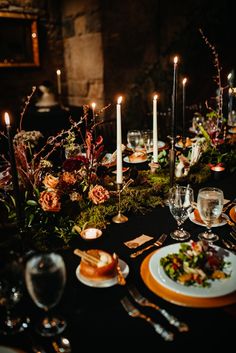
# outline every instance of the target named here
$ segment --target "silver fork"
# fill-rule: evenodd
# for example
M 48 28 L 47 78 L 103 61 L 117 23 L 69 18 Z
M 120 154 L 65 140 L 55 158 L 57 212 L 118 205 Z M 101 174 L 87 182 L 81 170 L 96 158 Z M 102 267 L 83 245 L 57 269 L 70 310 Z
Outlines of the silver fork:
M 153 327 L 158 334 L 160 334 L 163 339 L 167 341 L 173 341 L 174 337 L 174 334 L 171 332 L 167 331 L 164 327 L 159 324 L 155 322 L 148 316 L 147 316 L 139 311 L 131 302 L 128 298 L 128 297 L 125 296 L 122 300 L 121 298 L 121 303 L 130 316 L 135 318 L 138 317 L 143 319 L 153 326 Z
M 161 313 L 168 321 L 170 324 L 176 327 L 177 327 L 180 332 L 187 332 L 189 329 L 188 325 L 186 323 L 182 322 L 181 322 L 174 316 L 168 313 L 166 310 L 151 302 L 140 293 L 137 289 L 137 288 L 131 285 L 129 285 L 128 288 L 128 290 L 131 295 L 136 302 L 142 306 L 151 307 L 155 309 Z
M 236 239 L 236 231 L 231 231 L 230 234 L 235 241 Z
M 235 244 L 228 240 L 227 241 L 223 239 L 222 240 L 222 241 L 226 248 L 233 251 L 236 251 L 236 244 Z

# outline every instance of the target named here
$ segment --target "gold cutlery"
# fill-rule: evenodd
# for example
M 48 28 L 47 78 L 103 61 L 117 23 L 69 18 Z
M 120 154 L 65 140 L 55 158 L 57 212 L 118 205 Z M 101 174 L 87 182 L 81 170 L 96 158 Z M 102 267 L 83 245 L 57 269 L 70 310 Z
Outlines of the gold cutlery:
M 139 311 L 131 302 L 128 298 L 129 297 L 123 297 L 125 298 L 121 299 L 121 303 L 130 316 L 135 318 L 138 317 L 143 319 L 147 322 L 152 325 L 156 332 L 161 335 L 162 338 L 167 341 L 173 341 L 174 337 L 174 334 L 171 332 L 167 331 L 164 327 L 159 324 L 155 322 L 148 316 L 147 316 Z
M 232 251 L 236 251 L 236 244 L 235 244 L 228 240 L 227 241 L 223 239 L 222 240 L 222 241 L 225 247 L 230 250 Z
M 235 231 L 231 231 L 230 234 L 235 241 L 236 239 L 236 232 Z
M 130 257 L 133 258 L 134 258 L 140 255 L 144 252 L 150 249 L 151 248 L 157 246 L 155 247 L 160 247 L 164 242 L 167 236 L 167 234 L 163 233 L 158 240 L 157 240 L 152 244 L 138 251 L 131 254 Z
M 224 214 L 228 209 L 230 206 L 236 205 L 236 198 L 235 198 L 225 206 L 224 205 L 223 209 Z
M 167 312 L 166 310 L 151 302 L 138 291 L 137 288 L 132 285 L 128 285 L 128 290 L 131 295 L 136 302 L 142 306 L 151 307 L 158 311 L 167 319 L 170 324 L 176 327 L 181 332 L 185 332 L 189 331 L 189 328 L 187 324 L 183 322 L 181 322 L 175 317 Z
M 117 257 L 117 266 L 116 264 L 117 276 L 118 284 L 123 285 L 127 284 L 126 283 L 126 280 L 124 276 L 123 275 L 122 271 L 119 264 L 119 260 L 117 254 L 115 253 L 114 252 L 113 256 L 116 260 Z

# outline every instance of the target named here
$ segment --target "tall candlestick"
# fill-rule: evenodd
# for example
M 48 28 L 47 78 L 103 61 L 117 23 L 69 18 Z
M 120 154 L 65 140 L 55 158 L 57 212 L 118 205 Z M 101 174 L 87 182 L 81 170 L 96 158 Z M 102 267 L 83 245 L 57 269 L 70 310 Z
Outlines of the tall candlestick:
M 233 103 L 233 72 L 230 72 L 227 77 L 229 86 L 228 95 L 228 124 L 231 125 L 232 125 L 233 121 L 232 117 Z
M 182 82 L 183 86 L 183 93 L 182 91 L 183 95 L 182 100 L 183 108 L 182 106 L 183 122 L 182 121 L 183 126 L 182 129 L 183 129 L 182 133 L 182 137 L 184 140 L 185 136 L 185 108 L 186 92 L 186 88 L 185 90 L 186 86 L 187 78 L 184 78 Z
M 173 80 L 172 98 L 172 117 L 171 134 L 173 140 L 175 138 L 176 130 L 175 132 L 176 126 L 176 113 L 177 89 L 176 80 L 177 72 L 177 68 L 178 58 L 176 55 L 174 58 L 174 63 Z
M 156 163 L 158 162 L 158 135 L 157 118 L 157 103 L 158 95 L 155 95 L 153 98 L 153 162 Z
M 92 107 L 92 109 L 93 119 L 95 123 L 95 113 L 96 103 L 92 103 L 91 105 Z
M 20 193 L 18 179 L 18 175 L 16 165 L 15 156 L 12 138 L 11 133 L 10 117 L 8 113 L 6 112 L 5 112 L 4 116 L 6 127 L 8 142 L 9 150 L 9 154 L 11 167 L 11 171 L 13 188 L 14 195 L 16 208 L 17 225 L 21 228 L 23 224 L 23 220 L 22 207 L 20 199 Z
M 117 152 L 117 167 L 116 180 L 117 184 L 122 184 L 123 180 L 122 161 L 122 139 L 121 120 L 121 107 L 122 97 L 119 97 L 117 103 L 116 109 L 117 121 Z
M 92 109 L 92 118 L 94 126 L 94 133 L 95 141 L 97 137 L 96 128 L 96 115 L 95 113 L 96 103 L 93 102 L 91 105 Z
M 57 76 L 57 92 L 59 96 L 60 96 L 62 92 L 61 87 L 61 71 L 59 68 L 56 72 Z

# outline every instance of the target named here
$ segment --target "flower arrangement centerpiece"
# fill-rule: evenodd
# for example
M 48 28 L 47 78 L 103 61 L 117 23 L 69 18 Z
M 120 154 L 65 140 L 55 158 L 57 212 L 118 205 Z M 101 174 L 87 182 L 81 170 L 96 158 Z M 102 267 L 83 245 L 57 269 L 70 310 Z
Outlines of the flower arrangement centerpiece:
M 96 128 L 97 124 L 90 115 L 88 106 L 84 106 L 84 114 L 77 122 L 70 118 L 71 127 L 67 130 L 63 130 L 44 141 L 42 134 L 38 131 L 18 131 L 13 140 L 24 220 L 24 231 L 31 234 L 36 245 L 37 241 L 41 244 L 56 237 L 61 239 L 68 244 L 73 237 L 77 236 L 85 227 L 93 225 L 101 229 L 106 227 L 109 223 L 109 219 L 117 213 L 117 191 L 115 177 L 111 169 L 106 166 L 106 161 L 103 141 L 103 137 L 97 134 Z M 162 195 L 168 184 L 168 178 L 162 174 L 151 177 L 147 171 L 137 173 L 131 169 L 124 179 L 122 203 L 121 208 L 126 211 L 144 212 L 162 202 Z M 5 211 L 2 212 L 3 218 L 0 217 L 0 223 L 14 223 L 16 219 L 16 206 L 9 163 L 6 156 L 1 156 L 4 166 L 4 170 L 0 175 L 0 208 Z M 134 188 L 129 188 L 131 177 L 134 181 Z

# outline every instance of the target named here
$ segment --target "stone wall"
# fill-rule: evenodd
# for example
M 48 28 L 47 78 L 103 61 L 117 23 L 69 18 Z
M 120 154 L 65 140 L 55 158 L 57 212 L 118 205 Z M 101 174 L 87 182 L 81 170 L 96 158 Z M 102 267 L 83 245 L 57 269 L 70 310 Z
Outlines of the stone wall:
M 69 105 L 77 105 L 90 104 L 95 101 L 98 109 L 104 106 L 104 56 L 101 29 L 101 16 L 100 1 L 96 0 L 70 0 L 63 2 L 62 10 L 63 34 L 64 53 L 67 88 L 67 97 Z

